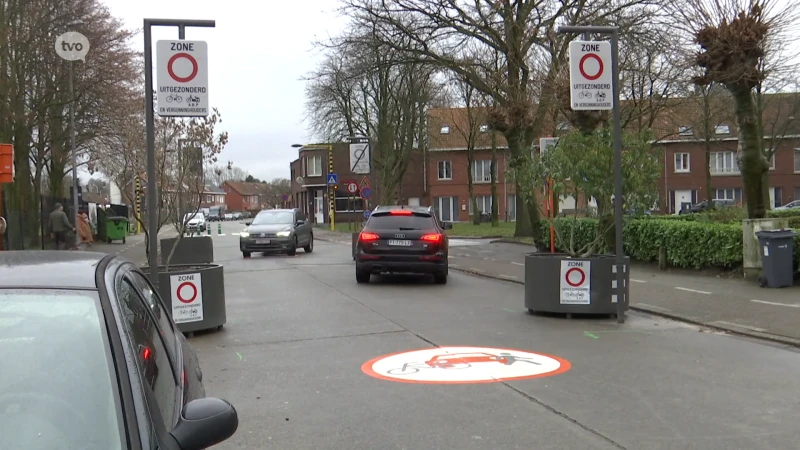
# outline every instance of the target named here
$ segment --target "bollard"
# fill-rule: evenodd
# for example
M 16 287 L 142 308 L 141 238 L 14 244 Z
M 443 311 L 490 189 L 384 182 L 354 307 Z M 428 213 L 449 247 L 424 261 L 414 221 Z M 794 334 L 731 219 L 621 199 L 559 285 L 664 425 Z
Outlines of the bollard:
M 211 235 L 211 231 L 210 226 L 208 226 L 206 227 L 207 235 L 211 236 L 209 235 Z
M 218 235 L 221 235 L 222 234 L 221 225 L 222 224 L 218 224 Z

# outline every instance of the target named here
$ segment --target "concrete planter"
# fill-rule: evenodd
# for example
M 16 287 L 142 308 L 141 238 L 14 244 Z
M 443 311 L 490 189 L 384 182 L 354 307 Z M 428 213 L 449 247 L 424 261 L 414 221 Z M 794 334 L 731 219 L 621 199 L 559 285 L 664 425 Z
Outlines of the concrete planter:
M 532 313 L 596 314 L 613 315 L 617 314 L 616 257 L 612 255 L 596 255 L 585 258 L 573 258 L 566 254 L 530 253 L 525 256 L 525 308 Z M 625 256 L 624 275 L 624 300 L 623 310 L 627 311 L 629 307 L 629 276 L 630 258 Z
M 226 322 L 226 307 L 223 266 L 215 264 L 194 264 L 190 265 L 170 265 L 169 270 L 165 271 L 163 266 L 159 267 L 158 282 L 159 293 L 164 302 L 166 308 L 181 332 L 188 333 L 216 328 L 220 329 Z M 145 274 L 149 273 L 148 268 L 142 268 Z
M 177 247 L 169 262 L 169 266 L 177 265 L 198 264 L 206 264 L 213 263 L 214 259 L 213 246 L 213 239 L 209 236 L 197 236 L 193 237 L 184 237 L 179 240 L 175 238 L 161 239 L 160 242 L 162 263 L 164 263 L 177 242 Z

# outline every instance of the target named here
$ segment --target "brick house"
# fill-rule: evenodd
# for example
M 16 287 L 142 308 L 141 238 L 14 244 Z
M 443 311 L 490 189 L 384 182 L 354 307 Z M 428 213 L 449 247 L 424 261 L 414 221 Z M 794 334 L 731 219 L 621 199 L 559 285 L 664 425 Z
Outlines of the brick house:
M 227 211 L 232 212 L 257 212 L 262 208 L 259 202 L 260 190 L 259 183 L 232 181 L 225 181 L 221 187 L 225 194 L 225 203 Z
M 372 208 L 377 205 L 380 195 L 374 160 L 371 163 L 372 172 L 368 175 L 352 173 L 351 168 L 350 146 L 348 142 L 332 143 L 332 152 L 327 149 L 328 144 L 317 144 L 299 148 L 298 158 L 290 163 L 291 197 L 291 205 L 304 211 L 313 223 L 330 223 L 328 193 L 335 192 L 335 212 L 334 221 L 339 222 L 351 222 L 363 220 L 364 208 Z M 416 151 L 411 154 L 407 170 L 398 188 L 401 203 L 415 205 L 429 205 L 422 181 L 424 177 L 422 153 Z M 346 189 L 346 182 L 351 180 L 361 187 L 368 183 L 374 194 L 369 200 L 363 200 L 356 194 L 349 193 Z M 329 173 L 337 173 L 338 184 L 329 188 L 327 181 Z M 330 170 L 330 158 L 331 154 L 333 158 L 333 171 Z

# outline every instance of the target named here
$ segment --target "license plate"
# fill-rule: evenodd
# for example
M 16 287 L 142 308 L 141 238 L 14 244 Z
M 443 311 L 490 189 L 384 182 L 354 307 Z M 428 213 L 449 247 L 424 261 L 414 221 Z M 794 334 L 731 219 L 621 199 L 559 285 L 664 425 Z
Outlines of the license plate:
M 256 244 L 270 244 L 271 241 L 267 239 L 258 239 L 254 242 L 256 242 Z
M 388 243 L 389 246 L 411 246 L 412 242 L 409 240 L 389 240 Z

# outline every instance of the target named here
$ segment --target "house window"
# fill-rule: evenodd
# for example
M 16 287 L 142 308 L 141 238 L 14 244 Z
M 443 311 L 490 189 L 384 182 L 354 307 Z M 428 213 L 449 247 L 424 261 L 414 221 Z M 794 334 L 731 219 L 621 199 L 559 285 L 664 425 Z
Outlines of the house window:
M 738 188 L 729 188 L 725 189 L 714 189 L 714 200 L 728 200 L 733 201 L 738 200 L 741 196 L 741 190 Z
M 795 148 L 794 151 L 794 172 L 800 172 L 800 148 Z
M 507 220 L 512 221 L 516 221 L 516 197 L 515 193 L 507 196 L 506 214 Z
M 438 180 L 452 180 L 452 162 L 448 160 L 443 161 L 438 161 L 437 166 L 438 164 Z
M 440 134 L 441 134 L 445 135 L 450 133 L 450 127 L 446 125 L 445 125 L 440 128 Z
M 738 163 L 735 152 L 712 152 L 710 156 L 710 172 L 713 174 L 738 174 L 739 170 Z M 797 157 L 795 166 L 797 168 Z
M 675 173 L 686 173 L 690 172 L 690 157 L 689 153 L 675 153 Z
M 304 159 L 306 159 L 306 176 L 313 177 L 317 177 L 322 176 L 322 156 L 309 156 Z
M 693 128 L 690 126 L 679 126 L 678 130 L 680 136 L 693 136 Z
M 492 195 L 486 196 L 476 196 L 475 199 L 477 204 L 477 208 L 479 213 L 491 213 L 492 209 Z M 473 216 L 474 212 L 472 202 L 470 202 L 469 207 L 469 214 Z
M 730 134 L 730 127 L 727 125 L 723 124 L 721 125 L 717 125 L 715 128 L 715 133 L 718 135 Z
M 212 198 L 214 197 L 211 195 L 206 195 L 205 198 L 205 202 L 209 203 L 213 201 Z
M 473 182 L 478 183 L 491 182 L 491 160 L 479 160 L 473 162 L 472 170 L 473 176 Z
M 338 213 L 359 212 L 363 212 L 365 208 L 365 200 L 359 197 L 353 195 L 344 190 L 338 189 L 335 192 L 335 211 Z
M 775 170 L 776 168 L 776 158 L 774 150 L 772 154 L 768 159 L 768 161 L 770 165 L 769 168 L 769 170 Z
M 486 133 L 488 130 L 488 125 L 487 125 L 483 124 L 485 125 L 480 125 L 479 130 L 482 133 Z

